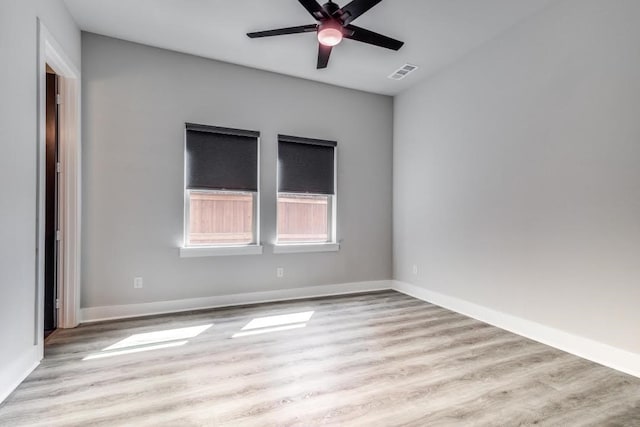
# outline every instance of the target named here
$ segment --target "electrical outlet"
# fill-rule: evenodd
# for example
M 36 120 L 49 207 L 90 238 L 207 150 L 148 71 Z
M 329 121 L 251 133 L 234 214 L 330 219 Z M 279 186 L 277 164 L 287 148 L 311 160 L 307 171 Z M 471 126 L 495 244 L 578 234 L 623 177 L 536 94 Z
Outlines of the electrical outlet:
M 143 288 L 143 278 L 141 277 L 135 277 L 133 286 L 136 290 L 137 289 Z
M 278 267 L 276 271 L 276 275 L 278 278 L 282 278 L 284 275 L 284 268 L 280 267 Z
M 414 264 L 412 268 L 412 271 L 414 275 L 417 275 L 418 273 L 418 266 Z

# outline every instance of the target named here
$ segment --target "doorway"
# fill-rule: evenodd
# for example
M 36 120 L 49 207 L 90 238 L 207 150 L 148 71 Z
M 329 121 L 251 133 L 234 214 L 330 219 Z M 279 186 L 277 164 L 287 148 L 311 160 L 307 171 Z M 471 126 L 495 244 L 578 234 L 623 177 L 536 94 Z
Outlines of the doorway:
M 47 63 L 46 72 L 46 116 L 45 203 L 44 290 L 44 338 L 48 337 L 58 326 L 57 318 L 58 300 L 58 269 L 59 249 L 58 245 L 59 237 L 59 182 L 58 178 L 59 166 L 59 131 L 60 133 L 58 106 L 60 98 L 58 76 L 52 68 Z
M 37 157 L 36 265 L 35 324 L 33 342 L 37 349 L 38 360 L 42 359 L 44 352 L 44 336 L 59 328 L 73 328 L 79 324 L 80 306 L 79 292 L 80 270 L 81 169 L 80 106 L 81 76 L 79 70 L 42 22 L 38 20 L 38 118 Z

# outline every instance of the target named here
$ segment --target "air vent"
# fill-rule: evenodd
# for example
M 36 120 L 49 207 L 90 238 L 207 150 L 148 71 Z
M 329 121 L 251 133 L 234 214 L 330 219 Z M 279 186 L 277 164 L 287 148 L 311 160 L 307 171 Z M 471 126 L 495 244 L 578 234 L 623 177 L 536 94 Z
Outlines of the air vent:
M 388 76 L 389 79 L 395 80 L 399 80 L 403 79 L 408 75 L 414 71 L 418 69 L 418 67 L 414 65 L 410 64 L 406 64 L 401 67 Z

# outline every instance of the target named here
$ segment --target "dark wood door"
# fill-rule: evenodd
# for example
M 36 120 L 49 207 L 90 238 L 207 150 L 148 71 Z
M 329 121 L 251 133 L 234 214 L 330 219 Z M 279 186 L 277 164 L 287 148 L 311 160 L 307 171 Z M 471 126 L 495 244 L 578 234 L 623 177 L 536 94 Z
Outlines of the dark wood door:
M 56 171 L 58 148 L 58 112 L 56 96 L 58 92 L 57 87 L 57 74 L 47 73 L 46 78 L 46 162 L 45 233 L 45 258 L 44 321 L 45 337 L 57 327 L 56 303 L 57 293 L 57 260 L 56 256 L 57 242 L 56 234 L 57 228 L 57 169 Z

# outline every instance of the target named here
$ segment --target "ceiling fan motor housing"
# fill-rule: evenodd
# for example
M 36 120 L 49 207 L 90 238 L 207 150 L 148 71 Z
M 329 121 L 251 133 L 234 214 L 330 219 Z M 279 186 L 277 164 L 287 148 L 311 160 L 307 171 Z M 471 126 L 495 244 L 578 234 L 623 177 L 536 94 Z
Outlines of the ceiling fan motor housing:
M 328 1 L 330 2 L 325 3 L 322 7 L 327 14 L 329 16 L 333 16 L 340 8 L 337 4 L 332 2 L 333 1 Z

